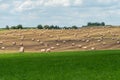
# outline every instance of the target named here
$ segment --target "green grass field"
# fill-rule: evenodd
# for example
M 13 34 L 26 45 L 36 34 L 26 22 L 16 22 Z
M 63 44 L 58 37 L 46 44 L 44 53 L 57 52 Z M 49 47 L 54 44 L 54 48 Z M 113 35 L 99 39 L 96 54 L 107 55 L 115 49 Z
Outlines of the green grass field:
M 40 54 L 41 53 L 29 54 L 25 53 L 23 54 L 1 54 L 0 57 L 0 80 L 120 80 L 120 50 L 113 50 L 109 51 L 95 51 L 71 52 L 54 52 L 47 54 L 44 53 Z

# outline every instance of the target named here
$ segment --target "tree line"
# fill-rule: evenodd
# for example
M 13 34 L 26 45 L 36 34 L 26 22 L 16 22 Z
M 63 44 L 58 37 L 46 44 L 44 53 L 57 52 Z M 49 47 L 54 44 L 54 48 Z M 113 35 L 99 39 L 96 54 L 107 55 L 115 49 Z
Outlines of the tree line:
M 75 25 L 70 27 L 64 26 L 66 27 L 61 27 L 57 25 L 44 25 L 44 26 L 40 24 L 35 27 L 24 27 L 20 24 L 16 26 L 8 26 L 8 25 L 4 28 L 7 29 L 78 29 L 80 27 L 75 26 Z
M 79 29 L 81 27 L 77 27 L 79 26 L 74 25 L 70 27 L 67 26 L 61 27 L 57 25 L 42 25 L 40 24 L 35 27 L 22 27 L 24 26 L 20 24 L 16 26 L 8 26 L 8 25 L 4 28 L 7 29 Z M 104 22 L 98 23 L 99 22 L 91 23 L 93 22 L 88 22 L 86 26 L 81 26 L 84 27 L 94 27 L 101 26 L 105 26 L 105 23 Z
M 95 27 L 102 26 L 106 26 L 105 22 L 100 22 L 102 23 L 96 22 L 88 22 L 86 26 L 82 26 L 85 27 Z

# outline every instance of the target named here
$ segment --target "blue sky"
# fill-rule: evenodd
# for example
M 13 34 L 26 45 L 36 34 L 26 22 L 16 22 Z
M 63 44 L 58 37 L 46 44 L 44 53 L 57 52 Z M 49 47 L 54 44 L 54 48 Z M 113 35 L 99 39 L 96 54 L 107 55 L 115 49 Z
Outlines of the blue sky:
M 11 26 L 14 25 L 22 24 L 24 26 L 36 26 L 39 24 L 45 25 L 46 24 L 51 25 L 68 26 L 75 25 L 79 26 L 87 24 L 87 22 L 105 22 L 106 24 L 119 25 L 120 25 L 120 0 L 0 0 L 0 27 L 4 27 L 7 25 Z

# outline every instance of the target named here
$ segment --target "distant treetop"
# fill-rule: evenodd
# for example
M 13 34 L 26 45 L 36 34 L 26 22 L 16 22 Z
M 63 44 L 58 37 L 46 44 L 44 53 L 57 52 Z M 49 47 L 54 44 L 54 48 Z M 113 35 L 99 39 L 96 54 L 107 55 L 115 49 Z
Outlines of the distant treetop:
M 91 27 L 98 26 L 105 26 L 105 22 L 100 22 L 102 23 L 97 22 L 93 22 L 92 24 L 92 22 L 88 22 L 87 27 Z

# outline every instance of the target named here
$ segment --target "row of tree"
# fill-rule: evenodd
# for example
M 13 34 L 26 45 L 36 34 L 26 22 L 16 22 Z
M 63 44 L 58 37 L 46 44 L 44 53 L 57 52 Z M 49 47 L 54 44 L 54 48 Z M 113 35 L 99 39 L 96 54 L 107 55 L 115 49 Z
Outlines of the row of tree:
M 37 25 L 37 27 L 24 27 L 20 24 L 16 26 L 12 26 L 10 27 L 7 25 L 5 29 L 76 29 L 81 28 L 76 26 L 75 25 L 70 27 L 64 26 L 66 27 L 62 27 L 55 25 L 44 25 L 44 26 L 40 24 L 41 25 Z M 98 23 L 99 22 L 91 23 L 93 22 L 88 22 L 87 26 L 82 26 L 85 27 L 92 27 L 97 26 L 95 27 L 100 26 L 105 26 L 105 23 L 104 22 Z
M 80 27 L 74 26 L 68 27 L 64 26 L 66 27 L 62 27 L 55 25 L 43 25 L 45 26 L 41 25 L 41 24 L 36 27 L 24 27 L 20 24 L 16 26 L 12 26 L 10 27 L 7 25 L 5 29 L 78 29 Z
M 20 24 L 16 26 L 12 26 L 10 28 L 7 24 L 6 29 L 23 29 L 23 26 Z
M 106 26 L 104 22 L 98 23 L 100 22 L 97 22 L 93 23 L 95 22 L 91 23 L 93 22 L 88 22 L 86 26 L 82 26 L 85 27 L 93 27 L 102 26 Z
M 56 25 L 55 26 L 53 25 L 48 26 L 50 25 L 41 26 L 43 25 L 39 25 L 38 24 L 37 29 L 78 29 L 80 27 L 74 26 L 76 25 L 69 27 L 64 26 L 66 27 L 60 27 Z
M 55 26 L 53 25 L 49 25 L 51 26 L 47 25 L 43 26 L 42 25 L 38 25 L 37 28 L 38 29 L 60 29 L 60 27 L 56 25 Z

